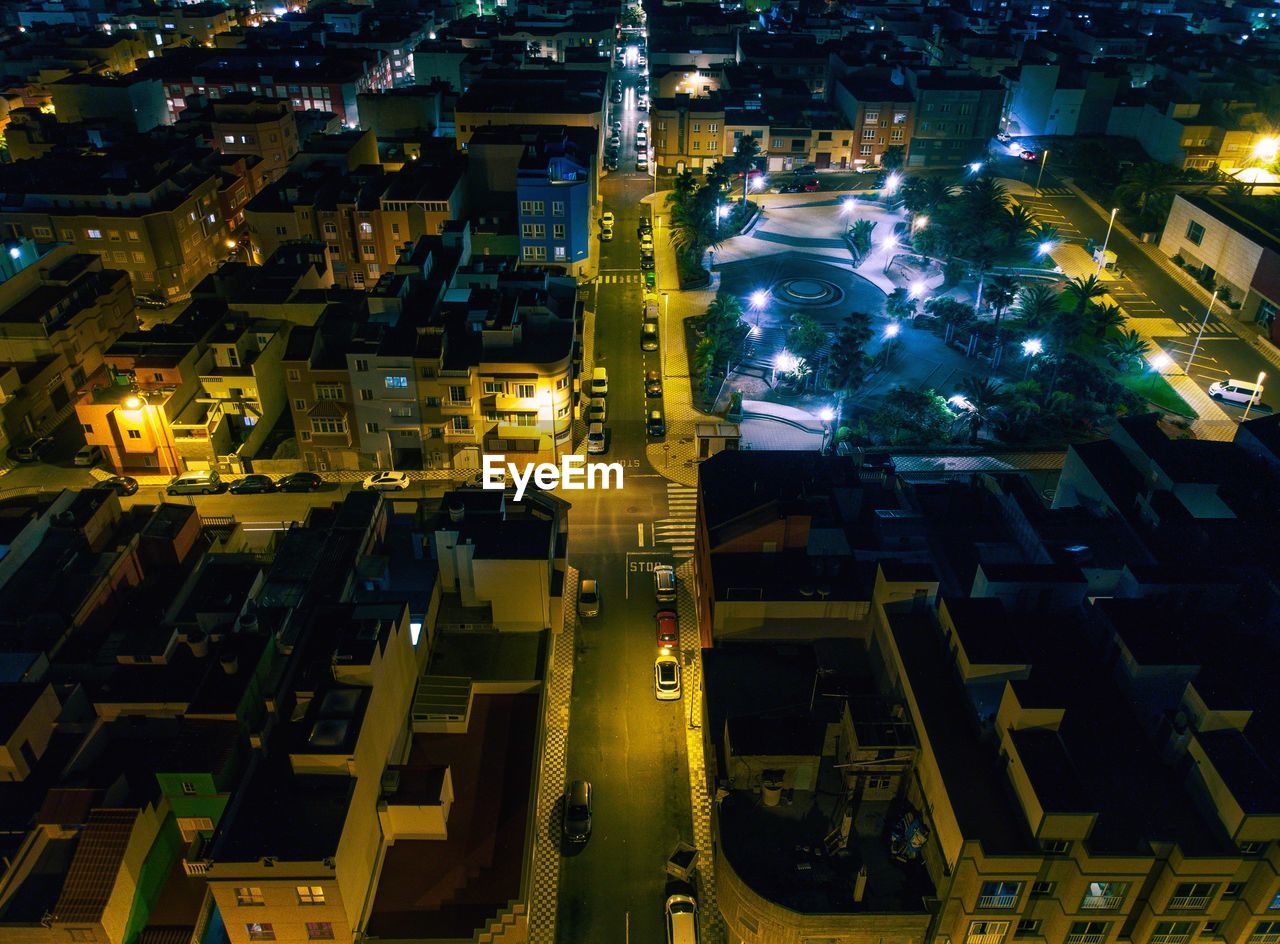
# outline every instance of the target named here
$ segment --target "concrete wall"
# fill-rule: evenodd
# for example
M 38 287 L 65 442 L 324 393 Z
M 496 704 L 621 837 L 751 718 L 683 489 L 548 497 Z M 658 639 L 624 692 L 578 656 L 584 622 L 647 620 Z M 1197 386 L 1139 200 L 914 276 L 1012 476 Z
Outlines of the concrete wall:
M 1214 269 L 1218 283 L 1229 285 L 1236 301 L 1242 301 L 1253 281 L 1263 254 L 1262 247 L 1180 196 L 1176 195 L 1160 239 L 1159 248 L 1169 256 L 1180 255 L 1189 262 Z M 1188 238 L 1188 228 L 1193 221 L 1204 228 L 1204 233 L 1198 246 Z

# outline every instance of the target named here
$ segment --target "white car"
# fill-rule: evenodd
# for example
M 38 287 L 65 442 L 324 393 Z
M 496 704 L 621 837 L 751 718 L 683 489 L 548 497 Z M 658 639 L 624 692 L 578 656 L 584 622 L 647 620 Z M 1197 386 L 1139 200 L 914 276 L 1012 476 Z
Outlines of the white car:
M 73 461 L 76 466 L 92 466 L 97 464 L 103 460 L 103 454 L 101 448 L 96 445 L 85 445 L 76 454 Z
M 1256 404 L 1261 401 L 1263 390 L 1254 382 L 1229 379 L 1230 380 L 1213 382 L 1208 388 L 1208 392 L 1211 397 L 1243 405 L 1251 403 Z
M 603 398 L 593 398 L 588 401 L 585 413 L 585 417 L 589 423 L 603 423 L 607 421 L 607 401 Z
M 640 153 L 637 157 L 637 169 L 643 171 L 648 169 L 648 161 L 647 157 L 644 153 Z
M 595 422 L 589 424 L 587 439 L 587 450 L 589 454 L 599 454 L 605 452 L 607 445 L 607 434 L 606 429 L 603 423 Z
M 374 491 L 399 491 L 407 489 L 411 483 L 407 473 L 399 471 L 381 471 L 368 476 L 363 482 L 363 489 Z
M 657 700 L 678 700 L 681 696 L 681 675 L 679 659 L 666 653 L 657 657 L 654 668 L 655 686 Z
M 613 228 L 615 221 L 615 217 L 612 211 L 606 211 L 601 215 L 600 222 L 603 227 Z

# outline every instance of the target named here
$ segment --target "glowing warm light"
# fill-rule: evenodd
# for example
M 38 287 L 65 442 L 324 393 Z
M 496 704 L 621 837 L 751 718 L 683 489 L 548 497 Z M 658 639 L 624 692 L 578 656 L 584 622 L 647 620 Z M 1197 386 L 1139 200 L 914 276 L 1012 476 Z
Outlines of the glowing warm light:
M 768 292 L 762 289 L 759 289 L 752 292 L 750 296 L 750 301 L 753 306 L 758 308 L 764 306 L 768 300 Z
M 227 239 L 225 242 L 226 248 L 230 249 L 234 249 L 237 244 L 235 240 L 231 239 Z
M 901 324 L 895 321 L 886 326 L 884 334 L 885 337 L 890 340 L 896 338 L 901 333 Z
M 1174 362 L 1168 354 L 1161 352 L 1156 354 L 1152 357 L 1150 362 L 1152 367 L 1158 371 L 1162 371 L 1174 366 Z
M 926 215 L 917 216 L 913 221 L 912 226 L 913 231 L 927 226 L 929 222 L 929 217 Z
M 137 410 L 141 408 L 143 404 L 141 399 L 136 396 L 129 396 L 124 402 L 125 407 L 130 410 Z
M 1024 355 L 1030 357 L 1038 355 L 1043 352 L 1043 343 L 1041 339 L 1037 338 L 1028 338 L 1022 342 L 1022 348 Z
M 1268 137 L 1262 139 L 1254 145 L 1253 150 L 1255 155 L 1262 160 L 1269 162 L 1275 160 L 1280 150 L 1280 139 L 1272 137 Z

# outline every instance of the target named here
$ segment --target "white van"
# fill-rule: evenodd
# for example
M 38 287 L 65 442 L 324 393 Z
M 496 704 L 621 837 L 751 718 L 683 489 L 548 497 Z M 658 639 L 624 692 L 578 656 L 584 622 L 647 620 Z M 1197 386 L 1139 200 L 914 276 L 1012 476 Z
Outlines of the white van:
M 1251 402 L 1255 404 L 1261 402 L 1262 388 L 1255 383 L 1241 380 L 1230 379 L 1228 380 L 1215 382 L 1209 386 L 1208 393 L 1212 397 L 1243 405 Z
M 602 367 L 595 367 L 592 372 L 590 383 L 590 395 L 594 397 L 602 397 L 607 396 L 608 390 L 608 377 L 606 368 Z
M 677 595 L 677 581 L 674 566 L 665 564 L 654 567 L 654 572 L 655 597 L 658 603 L 670 603 L 675 602 Z
M 697 920 L 697 902 L 689 895 L 675 894 L 668 897 L 665 908 L 668 944 L 698 944 Z
M 190 494 L 212 494 L 220 490 L 222 484 L 218 473 L 212 469 L 201 471 L 190 471 L 180 474 L 170 481 L 166 489 L 169 495 Z

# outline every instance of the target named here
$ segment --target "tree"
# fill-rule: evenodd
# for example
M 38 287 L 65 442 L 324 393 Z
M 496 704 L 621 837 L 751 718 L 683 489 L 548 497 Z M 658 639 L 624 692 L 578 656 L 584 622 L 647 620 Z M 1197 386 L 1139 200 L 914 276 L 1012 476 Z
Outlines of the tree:
M 876 223 L 868 219 L 863 218 L 855 221 L 850 225 L 847 235 L 849 239 L 853 263 L 855 267 L 863 261 L 872 249 L 872 236 Z
M 1035 218 L 1027 208 L 1020 203 L 1016 203 L 1009 209 L 1008 214 L 1004 222 L 1005 229 L 1008 236 L 1008 245 L 1012 247 L 1022 242 L 1025 238 L 1036 226 Z
M 1006 188 L 995 179 L 984 175 L 971 180 L 963 186 L 958 205 L 965 215 L 968 226 L 972 228 L 985 228 L 996 222 L 1006 215 L 1009 198 Z
M 759 141 L 751 135 L 744 135 L 739 138 L 733 155 L 726 159 L 724 163 L 728 165 L 725 169 L 733 176 L 741 176 L 743 181 L 741 200 L 742 204 L 747 201 L 751 175 L 760 153 Z
M 1028 329 L 1037 330 L 1052 322 L 1060 312 L 1062 307 L 1059 293 L 1051 286 L 1044 283 L 1036 283 L 1024 287 L 1018 292 L 1015 309 Z
M 925 179 L 921 189 L 922 197 L 922 209 L 928 213 L 934 213 L 941 207 L 951 201 L 953 194 L 953 185 L 941 177 L 930 177 Z
M 1082 277 L 1078 276 L 1064 287 L 1063 296 L 1072 304 L 1075 315 L 1079 318 L 1083 317 L 1086 309 L 1093 300 L 1106 294 L 1106 287 L 1094 274 Z
M 962 380 L 960 390 L 968 403 L 965 418 L 968 426 L 970 443 L 976 446 L 981 428 L 998 417 L 1004 405 L 1010 400 L 1002 385 L 988 378 L 969 375 Z
M 859 388 L 865 380 L 871 361 L 864 351 L 872 335 L 872 318 L 868 313 L 852 311 L 833 339 L 825 375 L 826 386 L 831 390 L 843 394 Z
M 687 205 L 698 187 L 697 179 L 691 171 L 687 169 L 673 178 L 673 186 L 666 196 L 666 204 L 671 207 Z
M 705 248 L 712 243 L 715 237 L 714 228 L 708 216 L 695 206 L 681 203 L 677 203 L 672 206 L 669 218 L 670 226 L 670 240 L 673 250 L 698 260 Z
M 891 390 L 883 403 L 867 417 L 866 423 L 873 439 L 894 444 L 918 444 L 933 445 L 951 441 L 954 416 L 943 398 L 932 390 L 921 390 L 899 386 Z
M 1019 289 L 1019 283 L 1015 276 L 1008 275 L 997 275 L 991 279 L 986 292 L 986 297 L 994 312 L 993 330 L 998 341 L 1001 318 L 1003 314 L 1014 301 Z
M 1150 350 L 1150 344 L 1135 330 L 1122 330 L 1117 336 L 1109 340 L 1105 345 L 1107 359 L 1122 372 L 1128 372 L 1144 364 L 1146 355 Z
M 1060 240 L 1060 235 L 1057 229 L 1046 224 L 1039 224 L 1028 230 L 1023 238 L 1023 243 L 1037 255 L 1041 254 L 1041 247 L 1055 247 Z
M 817 321 L 806 315 L 797 313 L 790 316 L 790 325 L 785 336 L 785 344 L 788 351 L 812 365 L 817 364 L 819 352 L 827 341 L 827 332 Z
M 971 270 L 978 280 L 975 302 L 975 310 L 981 310 L 985 285 L 986 274 L 993 265 L 998 257 L 996 247 L 986 240 L 973 244 L 969 252 Z
M 1126 322 L 1125 316 L 1118 306 L 1110 304 L 1094 305 L 1089 313 L 1088 321 L 1095 338 L 1103 338 L 1106 334 L 1108 329 L 1114 327 L 1119 328 L 1124 326 Z
M 881 167 L 885 170 L 890 172 L 900 170 L 904 163 L 903 146 L 899 145 L 891 145 L 886 147 L 881 157 Z
M 1181 177 L 1179 170 L 1165 164 L 1152 162 L 1133 166 L 1124 175 L 1114 194 L 1116 202 L 1135 208 L 1141 213 L 1149 209 L 1157 213 L 1169 203 L 1172 190 Z
M 699 341 L 694 350 L 692 358 L 691 369 L 694 378 L 701 382 L 703 395 L 709 397 L 713 382 L 714 372 L 717 361 L 715 355 L 715 342 L 709 337 L 704 337 Z
M 900 321 L 910 319 L 916 315 L 917 303 L 906 288 L 898 287 L 891 292 L 886 301 L 886 311 L 890 318 Z
M 904 181 L 898 191 L 903 207 L 912 217 L 925 211 L 927 207 L 926 178 L 918 176 L 911 176 Z
M 926 302 L 925 308 L 928 313 L 942 321 L 944 325 L 950 325 L 958 332 L 972 324 L 975 318 L 975 312 L 971 306 L 950 297 L 941 296 L 932 298 Z

